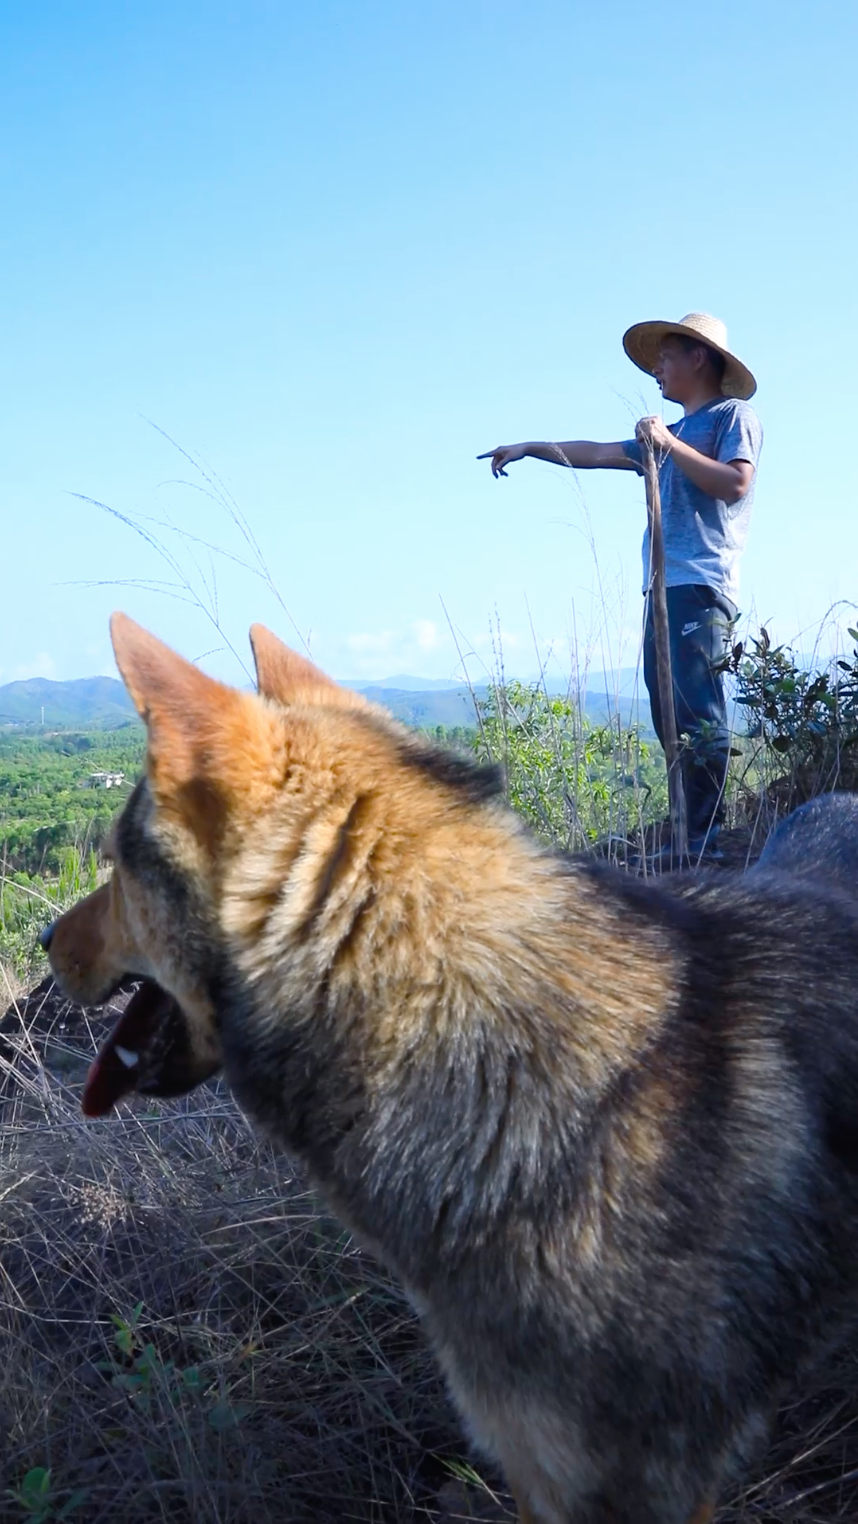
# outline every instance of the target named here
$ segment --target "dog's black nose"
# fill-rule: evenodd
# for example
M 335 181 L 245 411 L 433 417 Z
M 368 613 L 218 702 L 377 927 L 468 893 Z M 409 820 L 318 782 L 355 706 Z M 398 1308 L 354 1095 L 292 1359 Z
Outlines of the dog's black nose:
M 41 947 L 47 952 L 49 948 L 53 936 L 55 923 L 51 923 L 41 931 L 39 938 Z

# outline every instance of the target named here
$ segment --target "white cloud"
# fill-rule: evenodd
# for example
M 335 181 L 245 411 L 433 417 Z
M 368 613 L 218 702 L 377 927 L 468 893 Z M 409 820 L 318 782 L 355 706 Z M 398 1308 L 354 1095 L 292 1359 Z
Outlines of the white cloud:
M 360 656 L 383 655 L 388 653 L 395 648 L 399 638 L 398 633 L 391 631 L 378 632 L 380 633 L 363 632 L 348 634 L 345 640 L 346 647 Z
M 473 639 L 472 644 L 476 650 L 484 650 L 497 647 L 501 653 L 506 650 L 517 650 L 521 648 L 524 642 L 520 636 L 513 632 L 503 629 L 498 637 L 498 631 L 489 630 L 478 633 Z
M 444 627 L 427 618 L 416 618 L 403 628 L 353 632 L 345 636 L 341 648 L 344 656 L 327 661 L 331 670 L 347 665 L 349 669 L 343 675 L 378 678 L 399 674 L 448 678 L 453 682 L 461 680 L 453 638 Z
M 35 677 L 54 678 L 56 674 L 56 663 L 49 653 L 40 652 L 27 662 L 16 668 L 13 673 L 13 679 L 26 679 Z
M 444 644 L 445 637 L 441 635 L 435 622 L 427 619 L 418 619 L 412 623 L 411 628 L 415 642 L 421 651 L 432 651 Z

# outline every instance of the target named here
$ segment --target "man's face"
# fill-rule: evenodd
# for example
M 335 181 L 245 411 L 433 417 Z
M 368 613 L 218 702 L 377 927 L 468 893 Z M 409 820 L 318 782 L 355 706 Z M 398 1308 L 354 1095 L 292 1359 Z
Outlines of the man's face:
M 660 345 L 658 359 L 653 372 L 665 400 L 683 403 L 695 386 L 700 368 L 700 350 L 686 349 L 678 337 L 667 335 Z

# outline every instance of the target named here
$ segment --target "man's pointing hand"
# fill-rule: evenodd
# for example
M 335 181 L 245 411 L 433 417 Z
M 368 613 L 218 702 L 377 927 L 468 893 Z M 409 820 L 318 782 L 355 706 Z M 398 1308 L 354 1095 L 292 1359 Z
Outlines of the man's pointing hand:
M 494 478 L 507 475 L 505 468 L 509 464 L 524 458 L 527 453 L 527 447 L 524 443 L 507 446 L 500 446 L 491 451 L 478 456 L 477 460 L 491 459 L 491 467 Z

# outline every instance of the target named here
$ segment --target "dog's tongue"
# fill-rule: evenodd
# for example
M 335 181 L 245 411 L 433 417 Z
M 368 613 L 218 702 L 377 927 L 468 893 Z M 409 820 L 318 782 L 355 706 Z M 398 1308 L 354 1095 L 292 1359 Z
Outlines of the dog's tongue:
M 89 1071 L 82 1097 L 82 1111 L 89 1117 L 102 1117 L 127 1093 L 139 1089 L 158 1094 L 170 1094 L 167 1070 L 178 1032 L 184 1029 L 184 1020 L 177 1002 L 152 980 L 143 981 L 131 998 L 124 1012 L 101 1048 Z

